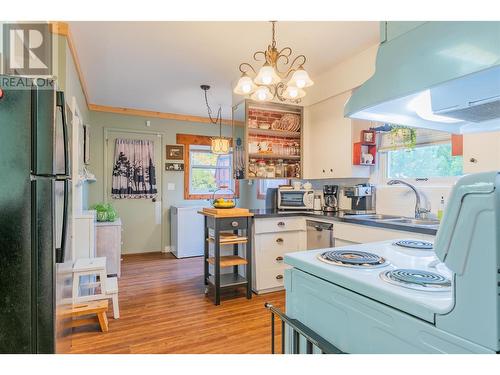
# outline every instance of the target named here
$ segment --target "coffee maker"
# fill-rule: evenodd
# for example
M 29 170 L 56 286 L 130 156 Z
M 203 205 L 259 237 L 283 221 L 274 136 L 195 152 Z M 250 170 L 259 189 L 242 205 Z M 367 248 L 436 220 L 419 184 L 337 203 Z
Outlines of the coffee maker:
M 375 214 L 375 205 L 374 186 L 369 184 L 360 184 L 344 188 L 344 195 L 349 198 L 351 198 L 351 209 L 344 212 L 346 214 L 354 215 L 359 214 Z
M 323 188 L 323 201 L 324 199 L 323 211 L 328 212 L 333 212 L 338 211 L 339 207 L 338 202 L 338 192 L 339 188 L 338 185 L 325 185 Z

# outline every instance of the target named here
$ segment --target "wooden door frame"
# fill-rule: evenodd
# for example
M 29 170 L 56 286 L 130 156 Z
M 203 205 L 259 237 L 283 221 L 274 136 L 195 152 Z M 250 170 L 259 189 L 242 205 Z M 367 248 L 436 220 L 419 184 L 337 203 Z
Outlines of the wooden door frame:
M 160 174 L 159 178 L 161 179 L 160 187 L 161 189 L 157 192 L 160 196 L 160 208 L 161 216 L 160 214 L 161 237 L 161 247 L 160 251 L 163 252 L 165 248 L 164 238 L 165 236 L 163 228 L 164 222 L 163 213 L 164 215 L 163 190 L 164 173 L 163 162 L 164 134 L 157 131 L 139 130 L 108 127 L 104 127 L 103 130 L 103 201 L 108 204 L 107 190 L 108 186 L 106 173 L 108 166 L 108 162 L 107 158 L 108 152 L 108 137 L 112 132 L 119 133 L 142 134 L 149 135 L 156 135 L 160 140 L 160 155 L 159 166 Z

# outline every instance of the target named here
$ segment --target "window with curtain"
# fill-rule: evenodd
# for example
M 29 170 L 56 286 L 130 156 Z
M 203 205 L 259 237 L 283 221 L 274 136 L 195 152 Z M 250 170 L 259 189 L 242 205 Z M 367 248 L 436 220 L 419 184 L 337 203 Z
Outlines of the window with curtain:
M 112 173 L 112 198 L 119 199 L 154 198 L 157 194 L 155 165 L 154 160 L 154 142 L 146 140 L 116 139 L 115 144 L 115 162 Z
M 459 176 L 463 174 L 463 160 L 462 156 L 452 156 L 451 134 L 449 133 L 426 129 L 416 129 L 416 146 L 413 148 L 406 148 L 401 145 L 395 144 L 390 133 L 382 134 L 379 150 L 379 152 L 385 153 L 386 178 L 421 178 L 448 177 Z

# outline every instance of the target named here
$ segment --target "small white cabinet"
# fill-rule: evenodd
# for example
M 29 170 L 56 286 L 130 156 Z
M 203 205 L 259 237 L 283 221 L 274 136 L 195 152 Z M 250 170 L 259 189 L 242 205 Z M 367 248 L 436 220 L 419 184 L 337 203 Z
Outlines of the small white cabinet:
M 284 278 L 284 271 L 287 267 L 284 263 L 284 254 L 304 250 L 306 249 L 306 232 L 305 219 L 302 217 L 292 217 L 290 218 L 267 218 L 255 219 L 254 224 L 254 236 L 252 278 L 252 287 L 253 291 L 259 294 L 279 290 L 283 288 Z
M 369 177 L 371 167 L 363 166 L 352 165 L 352 149 L 354 141 L 359 141 L 360 130 L 364 127 L 364 122 L 344 118 L 344 106 L 352 93 L 347 92 L 338 95 L 316 104 L 307 107 L 304 114 L 304 138 L 305 142 L 304 169 L 304 178 L 311 179 L 345 178 L 358 177 Z
M 477 133 L 465 134 L 463 140 L 463 169 L 464 173 L 475 173 L 492 171 L 496 171 L 500 170 L 500 132 L 487 132 L 485 133 Z
M 108 275 L 115 275 L 119 277 L 121 276 L 121 264 L 122 226 L 121 219 L 118 218 L 115 222 L 96 222 L 96 257 L 106 257 L 106 271 Z

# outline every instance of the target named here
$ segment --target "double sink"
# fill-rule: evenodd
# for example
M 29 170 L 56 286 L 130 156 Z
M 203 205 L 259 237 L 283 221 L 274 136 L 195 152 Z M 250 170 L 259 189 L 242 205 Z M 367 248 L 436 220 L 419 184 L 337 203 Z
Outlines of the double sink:
M 368 214 L 364 215 L 346 215 L 343 217 L 355 220 L 361 220 L 378 222 L 391 223 L 403 225 L 422 227 L 436 229 L 439 227 L 440 221 L 433 219 L 419 219 L 388 215 L 378 214 Z

